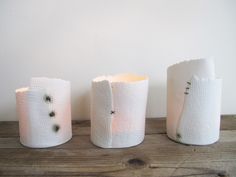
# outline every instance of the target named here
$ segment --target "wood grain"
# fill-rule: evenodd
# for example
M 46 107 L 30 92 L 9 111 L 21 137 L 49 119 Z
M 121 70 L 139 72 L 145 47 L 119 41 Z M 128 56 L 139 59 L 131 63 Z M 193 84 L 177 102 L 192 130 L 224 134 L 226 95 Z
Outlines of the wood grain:
M 159 119 L 147 119 L 146 124 L 146 134 L 144 142 L 138 146 L 124 149 L 104 149 L 94 146 L 90 141 L 90 121 L 73 121 L 73 138 L 67 143 L 56 147 L 44 149 L 32 149 L 24 147 L 19 143 L 18 126 L 18 122 L 0 122 L 0 175 L 3 176 L 88 176 L 95 177 L 93 176 L 110 177 L 115 176 L 128 177 L 137 176 L 178 177 L 182 176 L 195 177 L 236 177 L 236 118 L 233 116 L 222 116 L 220 140 L 215 144 L 207 146 L 189 146 L 176 143 L 166 137 L 165 118 Z

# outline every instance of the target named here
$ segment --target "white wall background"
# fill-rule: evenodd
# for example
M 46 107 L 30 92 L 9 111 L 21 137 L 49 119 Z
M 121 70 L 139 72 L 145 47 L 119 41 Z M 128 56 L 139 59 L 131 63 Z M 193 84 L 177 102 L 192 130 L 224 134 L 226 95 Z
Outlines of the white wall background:
M 147 113 L 147 117 L 158 117 L 166 115 L 166 69 L 170 65 L 185 59 L 214 56 L 217 74 L 223 78 L 222 114 L 236 114 L 236 7 L 236 0 L 113 0 L 0 0 L 0 90 L 0 120 L 17 120 L 15 109 L 15 100 L 14 89 L 28 85 L 30 77 L 39 76 L 56 77 L 72 81 L 72 107 L 74 119 L 89 119 L 89 91 L 92 78 L 102 74 L 112 74 L 126 72 L 149 75 L 150 79 L 150 86 Z

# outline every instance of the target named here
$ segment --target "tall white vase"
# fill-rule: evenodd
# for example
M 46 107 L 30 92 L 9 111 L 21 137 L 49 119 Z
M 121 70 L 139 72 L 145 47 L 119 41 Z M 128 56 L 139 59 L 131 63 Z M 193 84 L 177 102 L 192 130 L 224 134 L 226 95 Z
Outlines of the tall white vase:
M 178 142 L 186 144 L 200 145 L 204 145 L 211 144 L 215 142 L 219 139 L 220 123 L 221 103 L 221 79 L 215 78 L 214 61 L 211 59 L 199 59 L 195 60 L 186 61 L 173 65 L 168 68 L 167 75 L 167 133 L 168 137 Z

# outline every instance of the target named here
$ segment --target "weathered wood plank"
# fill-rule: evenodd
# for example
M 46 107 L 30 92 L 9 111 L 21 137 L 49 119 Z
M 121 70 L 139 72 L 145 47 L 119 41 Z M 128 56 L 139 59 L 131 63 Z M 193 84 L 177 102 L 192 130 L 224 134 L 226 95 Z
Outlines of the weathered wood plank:
M 231 116 L 227 116 L 222 119 L 220 139 L 217 143 L 207 146 L 190 146 L 179 144 L 168 139 L 165 133 L 165 119 L 147 119 L 146 134 L 144 142 L 138 146 L 124 149 L 104 149 L 96 147 L 91 143 L 89 134 L 90 130 L 89 125 L 89 121 L 77 121 L 73 122 L 73 131 L 74 135 L 72 140 L 65 144 L 56 147 L 44 149 L 32 149 L 23 147 L 19 142 L 17 122 L 0 122 L 0 175 L 5 176 L 33 176 L 100 176 L 109 177 L 118 176 L 124 177 L 137 176 L 147 176 L 178 177 L 182 176 L 203 177 L 209 177 L 236 176 L 236 119 Z M 14 130 L 9 128 L 15 128 Z
M 226 143 L 224 142 L 224 138 L 217 143 L 209 146 L 188 146 L 176 143 L 167 139 L 166 134 L 147 135 L 144 142 L 140 145 L 132 148 L 124 149 L 103 149 L 95 147 L 88 140 L 87 142 L 90 148 L 86 148 L 86 144 L 83 149 L 81 146 L 80 136 L 75 136 L 75 144 L 68 148 L 70 142 L 57 148 L 41 149 L 15 148 L 11 149 L 7 148 L 0 149 L 0 171 L 4 172 L 3 175 L 15 175 L 19 174 L 30 175 L 34 174 L 41 175 L 59 175 L 63 174 L 67 176 L 71 171 L 73 175 L 87 175 L 100 176 L 104 175 L 113 176 L 128 176 L 139 171 L 140 174 L 147 175 L 158 171 L 158 174 L 168 174 L 174 169 L 178 167 L 178 170 L 173 174 L 181 173 L 181 172 L 189 174 L 193 173 L 196 174 L 216 175 L 216 173 L 225 172 L 226 166 L 222 166 L 221 168 L 206 168 L 210 164 L 215 164 L 215 166 L 222 164 L 227 164 L 228 171 L 234 171 L 233 167 L 236 167 L 236 140 L 235 142 L 236 130 L 229 136 L 233 139 L 228 138 Z M 228 131 L 223 131 L 220 133 L 227 137 Z M 230 163 L 233 168 L 228 168 Z M 87 141 L 89 136 L 82 136 L 87 137 Z
M 65 167 L 61 165 L 61 168 L 49 166 L 47 172 L 42 171 L 41 169 L 37 169 L 24 167 L 15 167 L 14 170 L 9 170 L 6 174 L 6 171 L 3 172 L 2 175 L 16 175 L 23 176 L 20 174 L 27 174 L 31 176 L 31 174 L 38 176 L 95 176 L 106 177 L 119 176 L 128 177 L 133 176 L 140 177 L 145 176 L 176 177 L 186 177 L 184 176 L 193 177 L 223 177 L 230 176 L 230 173 L 234 174 L 234 164 L 222 162 L 222 163 L 219 162 L 215 163 L 215 162 L 208 164 L 203 167 L 198 167 L 202 165 L 199 163 L 191 164 L 183 162 L 183 166 L 179 166 L 178 164 L 171 164 L 168 166 L 161 166 L 161 165 L 153 167 L 145 165 L 126 164 L 118 166 L 100 166 L 96 168 L 88 168 L 84 171 L 78 172 L 80 169 L 80 167 L 73 167 L 67 168 L 67 171 L 65 171 Z

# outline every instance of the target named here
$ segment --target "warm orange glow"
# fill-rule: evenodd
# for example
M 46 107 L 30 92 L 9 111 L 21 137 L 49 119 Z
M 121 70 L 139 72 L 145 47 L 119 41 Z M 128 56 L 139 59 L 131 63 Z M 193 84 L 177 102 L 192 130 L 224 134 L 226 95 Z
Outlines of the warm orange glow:
M 112 83 L 113 81 L 113 83 L 116 82 L 127 82 L 125 83 L 129 82 L 129 83 L 141 81 L 146 80 L 149 78 L 145 76 L 140 76 L 132 74 L 128 74 L 128 73 L 126 74 L 120 74 L 112 76 L 108 75 L 110 76 L 102 76 L 98 77 L 93 80 L 95 82 L 100 82 L 106 80 Z
M 26 87 L 18 89 L 14 92 L 18 93 L 19 92 L 24 92 L 29 91 L 29 87 Z

